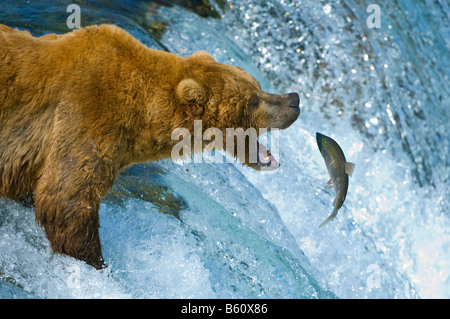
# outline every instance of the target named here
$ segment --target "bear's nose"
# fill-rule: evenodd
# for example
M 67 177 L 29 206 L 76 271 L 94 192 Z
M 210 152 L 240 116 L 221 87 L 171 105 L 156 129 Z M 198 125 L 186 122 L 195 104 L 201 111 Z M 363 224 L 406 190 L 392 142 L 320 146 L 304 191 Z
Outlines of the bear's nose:
M 300 100 L 299 99 L 299 95 L 296 93 L 289 93 L 288 96 L 289 106 L 293 108 L 299 108 L 299 104 Z

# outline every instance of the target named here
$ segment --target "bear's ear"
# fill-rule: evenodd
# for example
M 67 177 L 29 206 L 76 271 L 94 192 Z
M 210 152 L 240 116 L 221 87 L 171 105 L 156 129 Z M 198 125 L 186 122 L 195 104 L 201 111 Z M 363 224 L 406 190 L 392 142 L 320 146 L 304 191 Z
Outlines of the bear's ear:
M 203 50 L 201 50 L 196 52 L 191 55 L 192 58 L 200 58 L 206 61 L 215 62 L 214 58 L 207 52 Z
M 201 84 L 194 80 L 189 78 L 190 79 L 185 79 L 181 81 L 178 85 L 176 90 L 176 94 L 180 101 L 187 104 L 191 103 L 195 103 L 202 104 L 206 102 L 206 94 L 205 90 Z

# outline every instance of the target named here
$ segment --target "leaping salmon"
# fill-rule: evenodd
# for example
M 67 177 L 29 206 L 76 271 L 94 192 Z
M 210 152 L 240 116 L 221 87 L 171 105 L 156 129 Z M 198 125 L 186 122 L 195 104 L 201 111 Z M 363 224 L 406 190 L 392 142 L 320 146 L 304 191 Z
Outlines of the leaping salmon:
M 342 150 L 335 140 L 329 137 L 317 132 L 316 135 L 317 144 L 324 160 L 331 179 L 328 181 L 327 186 L 332 185 L 335 191 L 336 197 L 333 203 L 334 209 L 332 213 L 319 227 L 323 226 L 330 221 L 334 219 L 338 211 L 342 206 L 346 198 L 348 187 L 348 177 L 352 175 L 355 164 L 346 161 L 344 154 Z

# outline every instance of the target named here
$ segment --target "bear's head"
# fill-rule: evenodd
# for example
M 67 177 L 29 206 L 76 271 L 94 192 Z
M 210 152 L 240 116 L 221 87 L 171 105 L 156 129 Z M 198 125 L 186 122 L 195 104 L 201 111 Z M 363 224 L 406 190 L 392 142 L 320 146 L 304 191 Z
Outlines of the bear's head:
M 220 129 L 225 136 L 227 128 L 241 128 L 245 131 L 250 128 L 254 128 L 258 134 L 263 129 L 284 129 L 290 126 L 298 117 L 300 113 L 299 102 L 299 97 L 297 93 L 293 93 L 282 95 L 269 94 L 262 91 L 259 83 L 249 74 L 239 67 L 218 63 L 206 51 L 198 51 L 186 59 L 187 67 L 183 78 L 178 84 L 176 91 L 178 103 L 185 109 L 189 110 L 189 114 L 195 119 L 203 121 L 203 129 L 214 127 Z M 243 162 L 256 169 L 261 169 L 263 158 L 269 159 L 273 166 L 278 167 L 278 163 L 270 154 L 263 145 L 256 141 L 256 147 L 258 151 L 258 163 L 254 165 Z

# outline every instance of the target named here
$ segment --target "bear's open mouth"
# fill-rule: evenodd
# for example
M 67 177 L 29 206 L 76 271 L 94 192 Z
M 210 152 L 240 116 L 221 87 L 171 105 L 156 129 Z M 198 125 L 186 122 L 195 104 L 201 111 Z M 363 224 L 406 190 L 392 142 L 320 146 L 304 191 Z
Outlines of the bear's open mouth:
M 270 152 L 265 145 L 261 144 L 258 140 L 256 140 L 257 146 L 257 165 L 263 170 L 273 170 L 277 169 L 280 165 L 279 163 Z

